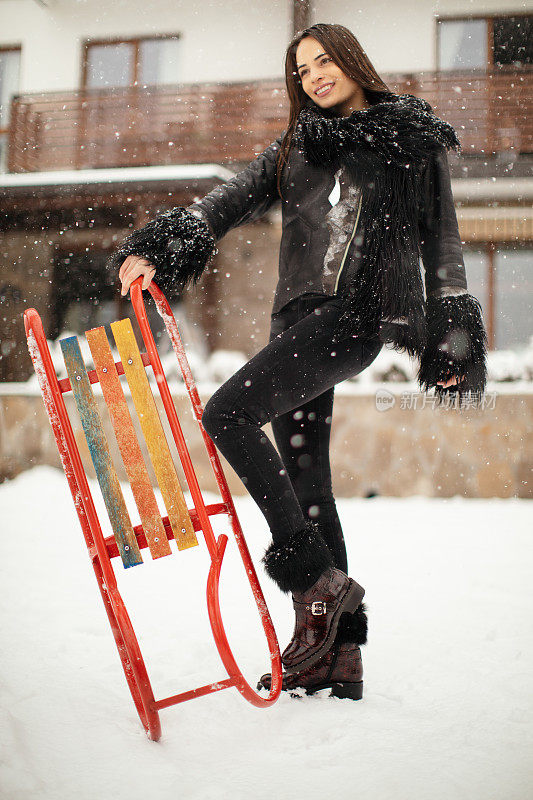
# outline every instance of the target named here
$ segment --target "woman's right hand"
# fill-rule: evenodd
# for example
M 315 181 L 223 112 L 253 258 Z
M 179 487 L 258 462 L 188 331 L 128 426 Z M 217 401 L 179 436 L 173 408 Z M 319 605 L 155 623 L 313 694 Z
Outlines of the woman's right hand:
M 134 255 L 130 255 L 125 260 L 119 270 L 119 278 L 122 284 L 121 291 L 121 296 L 126 295 L 129 290 L 131 284 L 134 280 L 142 275 L 143 277 L 142 289 L 146 290 L 154 277 L 156 269 L 147 259 Z

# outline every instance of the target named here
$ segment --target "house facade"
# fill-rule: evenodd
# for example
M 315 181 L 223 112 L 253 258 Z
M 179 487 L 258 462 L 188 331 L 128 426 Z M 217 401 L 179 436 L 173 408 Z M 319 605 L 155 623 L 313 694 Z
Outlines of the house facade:
M 341 22 L 354 32 L 390 89 L 425 97 L 438 115 L 455 126 L 462 144 L 462 154 L 448 156 L 470 290 L 482 303 L 491 350 L 524 347 L 532 334 L 530 313 L 533 290 L 533 127 L 531 120 L 533 85 L 533 2 L 476 2 L 474 15 L 457 2 L 402 3 L 401 10 L 384 1 L 332 2 L 210 0 L 208 5 L 161 0 L 148 4 L 132 0 L 0 0 L 0 362 L 0 381 L 24 380 L 31 372 L 21 321 L 23 309 L 34 305 L 42 314 L 50 339 L 64 330 L 79 332 L 128 313 L 128 301 L 120 298 L 117 277 L 106 272 L 106 258 L 123 236 L 164 210 L 193 202 L 244 167 L 285 129 L 288 110 L 283 74 L 285 46 L 295 32 L 318 21 Z M 262 219 L 229 232 L 201 281 L 174 305 L 186 333 L 185 344 L 207 352 L 221 348 L 253 354 L 267 342 L 269 318 L 277 275 L 281 222 L 278 202 Z

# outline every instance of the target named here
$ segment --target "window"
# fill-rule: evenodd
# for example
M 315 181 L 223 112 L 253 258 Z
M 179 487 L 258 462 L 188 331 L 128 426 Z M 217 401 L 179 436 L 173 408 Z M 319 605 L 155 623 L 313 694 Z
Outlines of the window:
M 530 66 L 533 62 L 533 15 L 514 15 L 497 17 L 442 18 L 437 21 L 437 69 L 442 70 L 460 70 L 483 69 L 508 65 L 517 67 Z
M 160 85 L 178 83 L 180 79 L 180 66 L 181 44 L 178 36 L 169 36 L 127 40 L 87 42 L 85 46 L 85 54 L 83 68 L 83 86 L 88 89 L 144 85 Z
M 135 52 L 131 45 L 126 43 L 92 45 L 88 47 L 87 56 L 86 88 L 96 88 L 112 86 L 128 86 L 134 83 Z
M 533 334 L 533 327 L 531 321 L 531 315 L 533 299 L 533 251 L 529 249 L 509 249 L 497 249 L 494 255 L 496 307 L 495 344 L 497 349 L 504 349 L 525 345 Z
M 463 251 L 468 288 L 468 292 L 479 300 L 482 307 L 485 320 L 487 320 L 489 307 L 489 284 L 488 277 L 489 273 L 488 258 L 488 253 L 484 250 L 473 250 L 464 246 Z
M 484 319 L 489 337 L 489 348 L 498 350 L 520 348 L 526 346 L 533 335 L 532 317 L 533 293 L 533 250 L 530 244 L 522 247 L 486 244 L 476 247 L 463 247 L 469 293 L 478 299 L 481 305 Z
M 487 20 L 439 20 L 438 29 L 438 47 L 439 57 L 438 70 L 451 70 L 485 68 L 488 62 Z
M 0 48 L 0 172 L 4 172 L 7 168 L 7 148 L 10 118 L 11 102 L 13 97 L 19 90 L 19 80 L 21 48 Z
M 517 17 L 510 17 L 494 18 L 493 24 L 494 64 L 499 65 L 511 65 L 518 67 L 533 64 L 533 16 L 519 16 Z

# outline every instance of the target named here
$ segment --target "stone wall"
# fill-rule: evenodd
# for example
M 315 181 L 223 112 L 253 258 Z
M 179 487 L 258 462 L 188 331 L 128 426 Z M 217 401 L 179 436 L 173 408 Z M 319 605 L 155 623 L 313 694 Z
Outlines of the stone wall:
M 533 494 L 533 393 L 529 391 L 514 392 L 510 385 L 493 384 L 487 393 L 493 397 L 493 405 L 482 411 L 435 409 L 409 386 L 409 396 L 419 398 L 418 408 L 401 401 L 406 384 L 384 384 L 371 388 L 345 383 L 337 386 L 332 424 L 331 455 L 334 492 L 337 497 L 365 496 L 372 491 L 385 496 L 475 497 L 531 498 Z M 56 446 L 39 392 L 12 384 L 2 386 L 0 396 L 0 478 L 8 479 L 35 465 L 46 464 L 60 467 Z M 187 393 L 183 390 L 173 393 L 176 407 L 201 489 L 217 492 L 217 487 Z M 94 475 L 83 433 L 71 397 L 67 394 L 66 400 L 80 450 L 90 476 Z M 221 455 L 222 463 L 232 494 L 246 494 L 244 485 Z M 197 384 L 203 406 L 217 388 L 216 384 Z M 395 401 L 386 405 L 377 402 L 377 393 L 386 391 Z M 116 443 L 107 425 L 109 440 L 116 455 Z M 264 429 L 273 442 L 272 430 L 269 423 Z M 180 464 L 177 471 L 185 487 L 184 477 Z

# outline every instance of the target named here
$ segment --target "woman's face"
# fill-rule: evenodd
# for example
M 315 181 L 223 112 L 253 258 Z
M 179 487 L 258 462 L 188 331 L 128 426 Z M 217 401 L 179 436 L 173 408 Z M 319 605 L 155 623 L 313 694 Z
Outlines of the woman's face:
M 305 37 L 299 44 L 296 51 L 296 60 L 297 72 L 300 77 L 303 90 L 313 101 L 316 105 L 323 109 L 332 110 L 342 116 L 348 116 L 352 111 L 367 108 L 369 104 L 366 100 L 363 89 L 354 81 L 345 75 L 325 51 L 323 46 L 312 37 Z M 325 92 L 316 92 L 323 87 Z

